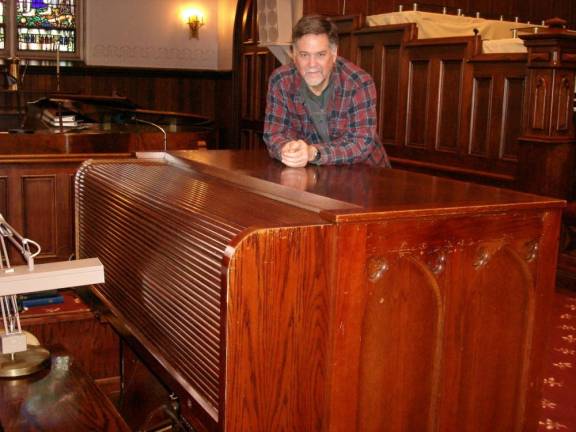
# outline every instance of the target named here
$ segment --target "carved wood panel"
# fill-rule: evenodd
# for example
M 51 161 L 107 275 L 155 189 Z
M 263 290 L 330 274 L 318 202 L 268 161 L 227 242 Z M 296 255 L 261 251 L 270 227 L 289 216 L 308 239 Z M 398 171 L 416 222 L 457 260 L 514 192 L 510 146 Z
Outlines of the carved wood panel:
M 436 419 L 435 401 L 438 395 L 440 356 L 442 349 L 442 330 L 444 326 L 444 296 L 434 275 L 426 262 L 415 257 L 405 257 L 392 254 L 373 258 L 374 273 L 369 276 L 370 282 L 366 287 L 368 291 L 365 300 L 361 334 L 362 344 L 360 354 L 358 413 L 357 431 L 373 432 L 389 430 L 423 431 L 433 430 Z M 378 271 L 384 271 L 383 275 L 379 278 Z M 388 268 L 377 268 L 383 265 Z
M 342 242 L 355 251 L 355 261 L 339 272 L 342 302 L 336 301 L 336 320 L 359 313 L 362 319 L 341 322 L 347 332 L 335 336 L 335 359 L 355 357 L 355 351 L 360 359 L 358 369 L 351 368 L 346 376 L 340 371 L 338 379 L 347 378 L 345 387 L 333 389 L 347 393 L 333 398 L 343 417 L 350 416 L 353 420 L 343 420 L 343 430 L 382 431 L 413 430 L 425 431 L 460 430 L 466 424 L 469 431 L 502 430 L 519 430 L 531 413 L 520 394 L 527 394 L 532 405 L 539 400 L 528 386 L 538 368 L 537 354 L 543 347 L 543 339 L 531 330 L 546 317 L 535 306 L 539 269 L 548 258 L 540 255 L 549 240 L 541 235 L 544 216 L 536 212 L 515 220 L 498 214 L 466 218 L 443 218 L 425 222 L 396 221 L 352 229 L 341 228 Z M 346 277 L 364 267 L 364 280 Z M 346 406 L 345 400 L 359 400 L 355 407 Z M 361 335 L 358 339 L 346 335 L 354 335 L 356 327 Z
M 476 257 L 470 257 L 475 269 L 469 280 L 470 284 L 463 303 L 462 336 L 462 372 L 460 379 L 459 405 L 461 412 L 460 419 L 474 425 L 480 430 L 515 430 L 517 419 L 522 417 L 525 403 L 522 395 L 526 394 L 527 371 L 534 313 L 534 281 L 528 260 L 530 256 L 522 257 L 514 248 L 507 245 L 491 253 L 479 246 Z M 488 376 L 488 370 L 497 372 Z
M 558 82 L 557 86 L 556 103 L 553 107 L 553 119 L 555 119 L 554 125 L 555 131 L 559 136 L 568 133 L 573 128 L 572 124 L 573 122 L 574 88 L 574 73 L 569 72 L 567 73 L 560 71 L 557 73 L 555 78 Z
M 549 74 L 537 74 L 534 79 L 534 84 L 530 91 L 533 91 L 534 95 L 532 102 L 530 114 L 531 115 L 530 120 L 531 120 L 530 127 L 533 131 L 537 131 L 544 133 L 548 128 L 547 116 L 544 115 L 547 111 L 548 95 L 551 89 L 551 86 Z

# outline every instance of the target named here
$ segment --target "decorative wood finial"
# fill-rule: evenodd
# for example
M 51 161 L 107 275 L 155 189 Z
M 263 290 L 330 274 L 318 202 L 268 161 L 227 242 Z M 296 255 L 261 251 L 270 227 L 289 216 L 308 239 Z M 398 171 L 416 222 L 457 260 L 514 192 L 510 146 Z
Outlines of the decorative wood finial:
M 561 30 L 565 28 L 567 23 L 567 21 L 563 19 L 558 17 L 554 17 L 549 19 L 544 22 L 549 28 L 551 30 Z

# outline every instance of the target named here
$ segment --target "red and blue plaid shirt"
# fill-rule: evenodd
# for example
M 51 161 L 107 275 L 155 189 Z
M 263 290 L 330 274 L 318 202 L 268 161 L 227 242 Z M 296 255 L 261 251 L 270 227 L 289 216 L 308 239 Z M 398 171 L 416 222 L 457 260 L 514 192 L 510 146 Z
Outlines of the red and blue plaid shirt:
M 388 167 L 389 162 L 376 130 L 377 121 L 376 110 L 376 91 L 374 82 L 370 75 L 348 60 L 338 57 L 331 74 L 332 95 L 327 105 L 328 126 L 331 142 L 323 142 L 306 108 L 300 92 L 302 78 L 293 64 L 284 65 L 276 69 L 270 77 L 269 82 L 264 130 L 264 140 L 271 156 L 280 160 L 280 149 L 286 142 L 301 139 L 319 149 L 321 156 L 316 164 L 348 164 L 361 162 L 373 165 Z

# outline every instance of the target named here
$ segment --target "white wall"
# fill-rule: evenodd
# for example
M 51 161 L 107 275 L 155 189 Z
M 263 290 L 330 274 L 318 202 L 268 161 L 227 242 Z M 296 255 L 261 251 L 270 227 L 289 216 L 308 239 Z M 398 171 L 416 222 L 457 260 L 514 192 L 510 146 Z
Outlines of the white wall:
M 86 43 L 85 60 L 88 65 L 134 67 L 226 70 L 232 69 L 232 56 L 233 26 L 237 0 L 200 0 L 196 1 L 176 0 L 86 0 Z M 199 31 L 199 39 L 190 39 L 188 28 L 181 15 L 182 10 L 188 7 L 196 7 L 203 10 L 206 23 Z
M 223 70 L 231 70 L 233 66 L 232 64 L 233 56 L 233 43 L 234 23 L 237 5 L 238 0 L 218 0 L 218 39 L 219 43 L 218 50 L 218 69 Z

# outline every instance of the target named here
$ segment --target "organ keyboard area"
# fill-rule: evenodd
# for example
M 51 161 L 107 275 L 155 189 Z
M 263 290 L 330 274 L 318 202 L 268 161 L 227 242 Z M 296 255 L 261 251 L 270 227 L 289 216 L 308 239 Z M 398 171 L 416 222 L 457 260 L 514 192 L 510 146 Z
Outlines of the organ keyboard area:
M 198 430 L 238 432 L 301 431 L 395 431 L 458 430 L 463 423 L 472 431 L 503 430 L 536 430 L 545 324 L 553 291 L 558 231 L 563 201 L 396 170 L 360 166 L 286 168 L 262 152 L 206 151 L 178 151 L 157 159 L 88 161 L 76 175 L 78 257 L 98 256 L 107 271 L 106 283 L 93 287 L 92 294 L 111 317 L 119 332 L 137 343 L 148 367 L 153 370 L 179 401 L 181 418 Z

